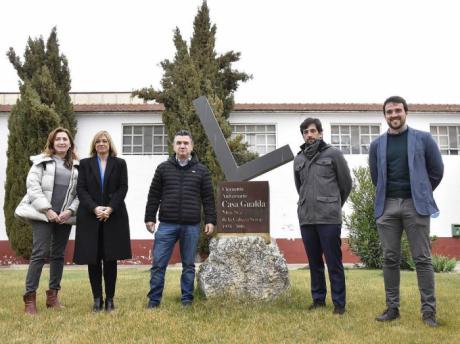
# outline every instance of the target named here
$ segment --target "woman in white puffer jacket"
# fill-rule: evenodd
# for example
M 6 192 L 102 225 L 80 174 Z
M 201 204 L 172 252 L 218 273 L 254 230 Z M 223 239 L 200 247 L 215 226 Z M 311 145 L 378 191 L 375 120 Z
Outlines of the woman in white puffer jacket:
M 58 298 L 64 263 L 64 255 L 71 228 L 79 203 L 76 192 L 76 187 L 78 176 L 78 160 L 73 139 L 68 129 L 58 127 L 49 134 L 44 151 L 40 154 L 31 158 L 33 163 L 28 174 L 26 182 L 30 213 L 26 217 L 31 220 L 33 235 L 33 246 L 26 281 L 26 290 L 23 297 L 25 305 L 25 312 L 29 314 L 36 314 L 36 291 L 38 287 L 41 273 L 44 264 L 49 258 L 50 268 L 50 275 L 49 288 L 46 292 L 46 307 L 57 309 L 62 308 Z

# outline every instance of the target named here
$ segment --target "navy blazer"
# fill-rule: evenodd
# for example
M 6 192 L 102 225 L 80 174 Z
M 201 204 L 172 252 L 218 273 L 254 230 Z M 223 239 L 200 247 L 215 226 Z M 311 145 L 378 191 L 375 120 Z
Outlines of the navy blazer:
M 444 167 L 439 149 L 437 144 L 432 137 L 430 133 L 418 130 L 412 128 L 408 128 L 407 148 L 408 150 L 408 162 L 412 197 L 417 213 L 421 215 L 431 215 L 439 212 L 438 208 L 434 200 L 433 192 L 440 182 L 443 176 Z M 369 153 L 369 164 L 372 181 L 376 188 L 376 195 L 374 209 L 374 215 L 377 219 L 383 214 L 386 196 L 387 178 L 387 133 L 384 133 L 371 143 Z

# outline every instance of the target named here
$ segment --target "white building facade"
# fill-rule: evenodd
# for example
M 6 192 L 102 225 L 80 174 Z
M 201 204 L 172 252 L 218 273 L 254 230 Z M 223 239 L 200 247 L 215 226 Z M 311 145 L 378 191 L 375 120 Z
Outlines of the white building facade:
M 161 118 L 162 106 L 158 104 L 147 104 L 137 99 L 131 99 L 128 93 L 73 93 L 72 98 L 78 125 L 75 141 L 80 158 L 88 157 L 89 145 L 95 133 L 100 130 L 107 130 L 112 136 L 120 157 L 126 160 L 128 168 L 129 188 L 126 200 L 129 215 L 133 254 L 133 263 L 148 263 L 153 237 L 146 229 L 143 221 L 148 190 L 156 167 L 167 158 L 167 139 Z M 235 133 L 242 133 L 252 149 L 262 154 L 288 144 L 296 155 L 303 140 L 298 126 L 306 117 L 318 117 L 323 124 L 324 140 L 336 146 L 344 152 L 350 168 L 367 165 L 367 151 L 370 142 L 387 129 L 380 104 L 237 104 L 230 117 Z M 440 209 L 440 216 L 431 220 L 431 235 L 438 237 L 433 247 L 436 252 L 460 258 L 460 238 L 453 237 L 452 226 L 460 224 L 460 154 L 460 105 L 419 105 L 410 106 L 407 120 L 410 127 L 431 132 L 439 144 L 445 166 L 445 172 L 443 180 L 435 192 L 435 198 Z M 288 262 L 297 263 L 306 262 L 297 219 L 297 194 L 294 184 L 291 162 L 254 179 L 270 181 L 270 236 L 276 239 Z M 18 96 L 18 94 L 0 94 L 0 179 L 3 183 L 0 189 L 0 205 L 3 210 L 9 113 Z M 3 212 L 0 211 L 0 265 L 17 261 L 8 245 Z M 351 262 L 359 261 L 343 244 L 344 261 Z M 68 250 L 73 250 L 74 228 Z M 345 239 L 348 231 L 344 227 L 342 235 Z M 179 260 L 176 252 L 171 262 Z M 71 262 L 71 251 L 65 258 Z M 345 212 L 351 211 L 346 204 Z

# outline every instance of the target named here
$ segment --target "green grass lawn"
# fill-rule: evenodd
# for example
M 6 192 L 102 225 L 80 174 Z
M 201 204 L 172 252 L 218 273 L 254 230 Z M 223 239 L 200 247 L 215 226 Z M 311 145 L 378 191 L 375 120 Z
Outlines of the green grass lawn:
M 326 309 L 309 312 L 307 308 L 311 302 L 309 290 L 309 270 L 290 271 L 291 291 L 276 301 L 259 303 L 235 300 L 229 297 L 209 300 L 197 296 L 193 306 L 185 308 L 180 305 L 179 270 L 171 270 L 167 272 L 166 286 L 161 307 L 154 310 L 146 310 L 146 294 L 148 290 L 149 272 L 147 268 L 120 268 L 118 274 L 117 291 L 115 301 L 118 310 L 110 314 L 91 314 L 92 299 L 86 269 L 65 269 L 60 300 L 67 307 L 61 311 L 47 310 L 45 306 L 45 292 L 47 285 L 48 269 L 44 270 L 37 298 L 39 315 L 35 317 L 24 315 L 22 297 L 26 269 L 0 269 L 0 343 L 217 343 L 432 343 L 460 343 L 460 274 L 436 274 L 439 328 L 430 328 L 421 323 L 419 297 L 415 272 L 401 272 L 401 319 L 387 324 L 378 323 L 373 318 L 385 309 L 382 272 L 355 269 L 346 271 L 348 300 L 346 314 L 342 317 L 332 314 L 332 306 L 328 296 Z

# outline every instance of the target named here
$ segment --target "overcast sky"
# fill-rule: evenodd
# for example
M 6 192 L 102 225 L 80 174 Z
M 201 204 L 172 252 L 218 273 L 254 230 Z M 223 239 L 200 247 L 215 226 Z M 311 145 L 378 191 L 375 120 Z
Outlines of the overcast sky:
M 458 1 L 394 0 L 278 0 L 253 1 L 249 0 L 208 0 L 212 22 L 217 25 L 217 52 L 221 53 L 231 50 L 240 51 L 242 56 L 237 68 L 253 75 L 253 79 L 241 86 L 235 94 L 236 101 L 240 103 L 376 102 L 380 103 L 388 96 L 396 94 L 403 96 L 411 103 L 460 103 L 460 14 Z M 102 91 L 128 91 L 150 85 L 158 88 L 162 73 L 159 62 L 175 55 L 172 40 L 174 27 L 178 27 L 188 41 L 193 31 L 192 22 L 202 0 L 109 0 L 15 0 L 1 2 L 0 41 L 0 92 L 14 92 L 18 90 L 18 78 L 5 54 L 10 45 L 22 56 L 28 37 L 48 36 L 53 26 L 57 26 L 61 50 L 69 59 L 73 92 Z

